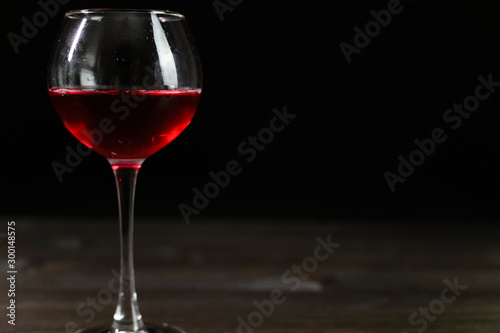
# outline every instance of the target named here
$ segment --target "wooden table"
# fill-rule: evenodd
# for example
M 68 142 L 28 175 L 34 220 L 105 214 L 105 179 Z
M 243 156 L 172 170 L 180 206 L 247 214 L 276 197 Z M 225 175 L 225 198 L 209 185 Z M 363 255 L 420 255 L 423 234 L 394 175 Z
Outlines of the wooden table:
M 136 221 L 135 264 L 140 308 L 146 322 L 167 322 L 183 328 L 189 333 L 262 332 L 273 333 L 296 332 L 336 333 L 395 332 L 500 332 L 500 227 L 491 224 L 469 223 L 407 221 L 403 222 L 314 220 L 246 219 L 199 220 L 187 226 L 177 219 L 154 219 L 137 217 Z M 118 223 L 112 219 L 41 218 L 17 217 L 16 222 L 16 269 L 15 284 L 16 326 L 7 323 L 8 285 L 6 240 L 2 239 L 0 258 L 2 263 L 0 332 L 21 332 L 54 333 L 73 332 L 73 328 L 110 323 L 116 300 L 115 285 L 118 268 Z M 0 232 L 5 234 L 10 217 L 4 217 Z

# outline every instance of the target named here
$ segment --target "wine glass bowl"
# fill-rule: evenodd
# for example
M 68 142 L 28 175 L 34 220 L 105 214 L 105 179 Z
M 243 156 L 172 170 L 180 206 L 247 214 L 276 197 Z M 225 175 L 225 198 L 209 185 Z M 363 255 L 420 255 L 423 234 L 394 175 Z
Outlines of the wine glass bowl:
M 120 286 L 115 314 L 109 327 L 91 327 L 80 331 L 84 333 L 179 333 L 184 331 L 170 325 L 146 325 L 138 308 L 133 261 L 133 225 L 135 186 L 138 173 L 144 160 L 164 147 L 177 137 L 191 122 L 200 99 L 201 91 L 201 65 L 194 40 L 184 16 L 175 12 L 160 10 L 104 9 L 85 9 L 67 12 L 52 50 L 48 70 L 48 88 L 51 101 L 58 115 L 68 130 L 82 143 L 106 158 L 112 166 L 118 191 L 120 236 Z
M 195 44 L 185 19 L 181 14 L 167 11 L 142 10 L 88 9 L 68 12 L 65 17 L 57 41 L 54 46 L 49 67 L 49 90 L 53 104 L 60 118 L 71 133 L 84 144 L 109 159 L 144 159 L 162 148 L 180 134 L 190 122 L 199 101 L 201 90 L 201 66 Z

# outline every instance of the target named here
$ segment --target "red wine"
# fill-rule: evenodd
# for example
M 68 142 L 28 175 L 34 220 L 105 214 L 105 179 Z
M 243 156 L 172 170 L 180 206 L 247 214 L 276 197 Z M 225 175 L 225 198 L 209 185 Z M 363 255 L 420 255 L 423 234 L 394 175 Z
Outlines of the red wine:
M 193 89 L 189 90 L 90 90 L 68 89 L 48 89 L 54 107 L 66 127 L 77 139 L 90 148 L 107 158 L 118 159 L 143 159 L 155 153 L 176 138 L 189 124 L 194 114 L 200 98 L 200 90 Z

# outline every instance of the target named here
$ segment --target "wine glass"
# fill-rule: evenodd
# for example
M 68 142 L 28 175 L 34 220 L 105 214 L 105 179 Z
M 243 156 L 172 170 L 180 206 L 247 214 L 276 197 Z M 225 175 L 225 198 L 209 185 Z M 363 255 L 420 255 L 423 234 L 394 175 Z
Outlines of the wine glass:
M 106 158 L 110 163 L 115 176 L 118 193 L 120 232 L 120 285 L 117 305 L 112 324 L 108 327 L 97 327 L 80 330 L 86 333 L 110 332 L 115 333 L 178 333 L 183 331 L 171 325 L 163 324 L 159 326 L 145 325 L 139 310 L 134 280 L 133 253 L 133 211 L 135 187 L 138 172 L 145 159 L 158 151 L 177 137 L 190 123 L 199 101 L 201 92 L 201 66 L 195 44 L 184 16 L 175 12 L 159 10 L 101 9 L 70 10 L 65 16 L 53 49 L 48 70 L 48 85 L 50 98 L 58 115 L 68 130 L 82 143 Z

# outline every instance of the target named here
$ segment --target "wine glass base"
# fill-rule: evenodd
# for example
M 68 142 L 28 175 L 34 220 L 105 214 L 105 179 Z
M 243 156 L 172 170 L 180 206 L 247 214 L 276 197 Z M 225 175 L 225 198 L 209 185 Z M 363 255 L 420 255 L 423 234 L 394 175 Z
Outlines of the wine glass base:
M 162 324 L 161 326 L 155 325 L 146 325 L 146 329 L 139 332 L 144 333 L 186 333 L 186 332 L 177 327 L 167 324 Z M 98 326 L 96 327 L 85 328 L 77 331 L 76 333 L 134 333 L 127 331 L 116 331 L 112 329 L 108 326 Z

